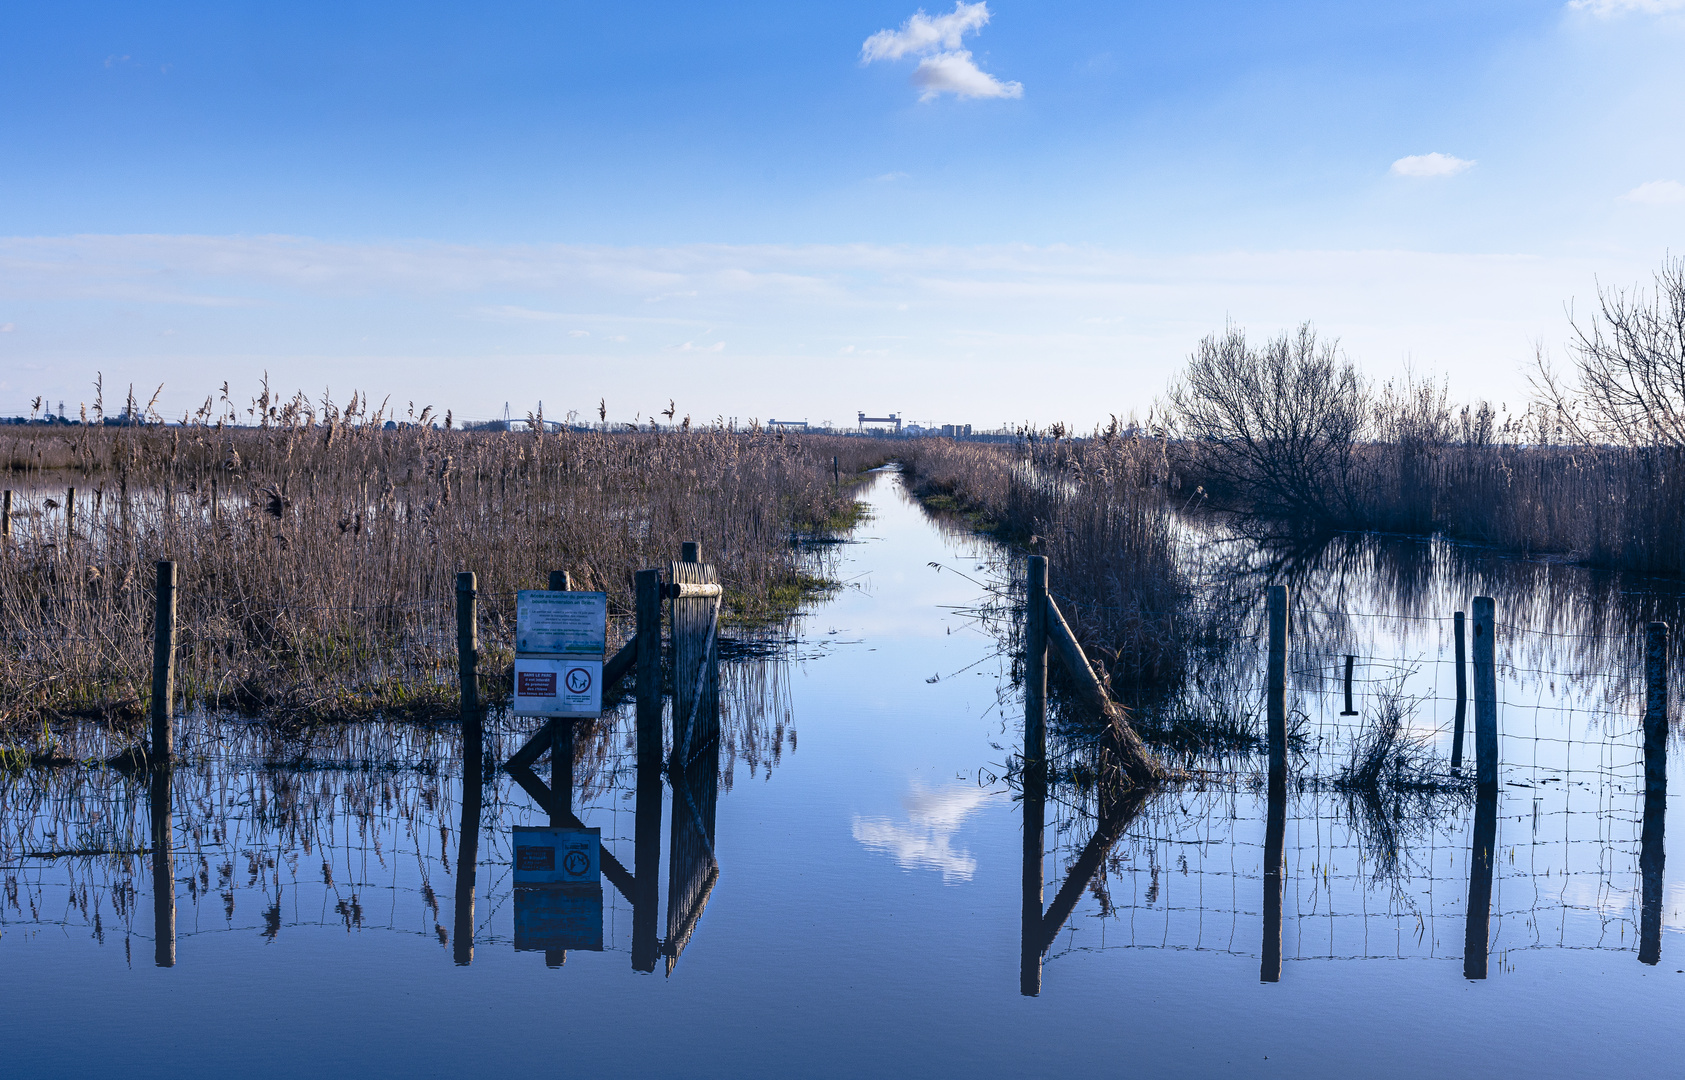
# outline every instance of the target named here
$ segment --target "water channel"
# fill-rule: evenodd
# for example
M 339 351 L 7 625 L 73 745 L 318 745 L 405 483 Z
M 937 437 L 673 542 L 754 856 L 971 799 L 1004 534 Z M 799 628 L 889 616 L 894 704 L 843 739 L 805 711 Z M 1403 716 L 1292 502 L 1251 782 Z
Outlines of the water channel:
M 932 521 L 885 471 L 867 492 L 874 516 L 834 558 L 845 588 L 799 620 L 785 656 L 728 665 L 722 676 L 722 747 L 709 789 L 718 873 L 698 874 L 667 792 L 658 956 L 647 954 L 631 902 L 605 887 L 601 950 L 531 948 L 511 878 L 510 828 L 546 819 L 506 774 L 490 774 L 477 824 L 464 811 L 460 740 L 450 727 L 371 726 L 297 740 L 245 722 L 200 720 L 182 735 L 189 758 L 169 792 L 176 924 L 168 967 L 160 945 L 147 783 L 104 768 L 17 772 L 0 779 L 0 1023 L 11 1076 L 80 1077 L 102 1068 L 140 1076 L 483 1075 L 506 1071 L 625 1076 L 1036 1076 L 1123 1071 L 1165 1076 L 1665 1073 L 1674 1053 L 1665 1025 L 1685 1001 L 1685 862 L 1673 827 L 1661 893 L 1642 887 L 1643 783 L 1630 629 L 1599 622 L 1610 601 L 1583 570 L 1478 557 L 1430 544 L 1256 556 L 1258 580 L 1290 578 L 1296 592 L 1293 697 L 1299 783 L 1285 803 L 1280 981 L 1264 981 L 1267 798 L 1254 761 L 1239 760 L 1151 798 L 1080 880 L 1068 879 L 1095 831 L 1087 795 L 1055 785 L 1046 802 L 1044 894 L 1076 896 L 1040 958 L 1039 993 L 1023 993 L 1023 793 L 1014 772 L 1023 708 L 999 611 L 1011 562 L 988 542 Z M 1484 827 L 1495 834 L 1484 962 L 1471 969 L 1470 849 L 1481 814 L 1457 790 L 1371 807 L 1328 784 L 1380 697 L 1402 695 L 1424 753 L 1444 755 L 1449 741 L 1450 613 L 1479 589 L 1516 599 L 1500 609 L 1505 783 Z M 629 703 L 578 756 L 578 813 L 627 868 L 636 864 L 634 740 Z M 1259 641 L 1245 630 L 1222 677 L 1195 678 L 1199 708 L 1256 712 Z M 1341 717 L 1339 659 L 1360 656 L 1357 719 Z M 505 758 L 527 729 L 515 720 L 491 725 L 487 759 Z M 1659 964 L 1639 959 L 1647 919 Z M 1685 792 L 1676 746 L 1670 789 Z

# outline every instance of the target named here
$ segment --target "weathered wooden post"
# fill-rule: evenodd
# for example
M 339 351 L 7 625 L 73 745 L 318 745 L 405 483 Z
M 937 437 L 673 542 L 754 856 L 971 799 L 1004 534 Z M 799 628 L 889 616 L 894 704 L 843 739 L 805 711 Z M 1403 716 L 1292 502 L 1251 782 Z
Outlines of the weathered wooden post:
M 67 541 L 74 539 L 74 534 L 76 514 L 76 487 L 68 487 L 66 501 L 65 531 Z
M 1475 708 L 1475 734 L 1478 786 L 1495 788 L 1498 781 L 1498 757 L 1499 753 L 1495 657 L 1495 603 L 1492 597 L 1475 597 L 1473 603 L 1473 653 Z
M 152 859 L 155 948 L 155 965 L 161 967 L 173 967 L 176 959 L 176 907 L 173 853 L 173 804 L 172 799 L 173 777 L 170 763 L 166 762 L 152 770 L 150 778 L 150 820 L 153 846 Z
M 1468 691 L 1467 682 L 1467 661 L 1465 641 L 1465 613 L 1457 610 L 1454 614 L 1454 652 L 1456 696 L 1454 719 L 1454 729 L 1451 766 L 1454 771 L 1460 771 L 1462 761 Z
M 0 540 L 9 540 L 12 532 L 12 493 L 11 489 L 6 489 L 0 497 Z
M 214 472 L 211 477 L 211 488 L 210 501 L 211 519 L 214 524 L 219 521 L 220 512 L 219 477 Z
M 573 718 L 555 717 L 549 721 L 551 732 L 551 747 L 550 751 L 552 804 L 550 816 L 550 826 L 560 828 L 569 825 L 572 812 L 577 723 Z M 549 571 L 548 591 L 572 591 L 570 574 L 566 571 Z
M 1286 662 L 1289 626 L 1288 619 L 1288 591 L 1285 585 L 1270 586 L 1267 603 L 1268 629 L 1267 706 L 1268 769 L 1271 775 L 1285 774 L 1286 764 Z
M 1042 978 L 1044 876 L 1043 871 L 1046 785 L 1046 744 L 1048 617 L 1048 559 L 1044 556 L 1032 556 L 1028 559 L 1025 620 L 1025 701 L 1023 797 L 1024 820 L 1022 878 L 1022 915 L 1021 995 L 1039 995 Z
M 1646 656 L 1646 708 L 1644 721 L 1645 795 L 1640 854 L 1641 892 L 1640 962 L 1653 965 L 1660 960 L 1665 851 L 1667 704 L 1667 667 L 1669 627 L 1663 622 L 1651 622 L 1647 629 Z
M 478 655 L 477 624 L 477 578 L 475 572 L 458 572 L 456 584 L 456 604 L 459 671 L 460 712 L 465 758 L 471 748 L 476 759 L 480 756 L 482 729 L 477 677 Z M 477 784 L 481 776 L 476 772 L 472 780 Z
M 838 456 L 833 455 L 833 484 L 834 488 L 840 488 L 840 470 Z
M 1048 562 L 1046 556 L 1032 556 L 1028 559 L 1025 619 L 1025 742 L 1024 755 L 1026 766 L 1045 764 L 1046 740 L 1048 634 L 1047 628 Z
M 1359 715 L 1354 707 L 1353 690 L 1355 655 L 1347 654 L 1345 660 L 1344 693 L 1345 707 L 1341 715 L 1346 716 L 1354 716 Z
M 1646 708 L 1644 720 L 1645 793 L 1655 793 L 1665 796 L 1667 787 L 1666 758 L 1668 726 L 1667 707 L 1667 667 L 1669 626 L 1662 622 L 1651 622 L 1647 628 L 1646 655 Z
M 632 965 L 636 971 L 654 972 L 659 955 L 658 906 L 661 851 L 663 728 L 662 606 L 660 572 L 655 568 L 635 572 L 635 605 L 637 652 L 635 681 L 636 707 L 637 783 L 635 799 L 634 910 Z
M 483 799 L 482 719 L 480 715 L 477 679 L 478 644 L 477 639 L 477 578 L 473 572 L 460 572 L 457 576 L 456 604 L 459 663 L 460 713 L 463 746 L 462 811 L 456 876 L 454 961 L 461 966 L 472 963 L 474 944 L 474 916 L 478 835 Z
M 695 541 L 683 541 L 681 544 L 681 552 L 680 561 L 687 563 L 696 563 L 700 561 L 699 554 L 699 544 Z
M 154 629 L 154 649 L 151 709 L 152 733 L 149 759 L 155 765 L 169 762 L 173 754 L 173 702 L 176 642 L 176 612 L 177 563 L 166 560 L 158 562 L 156 572 Z

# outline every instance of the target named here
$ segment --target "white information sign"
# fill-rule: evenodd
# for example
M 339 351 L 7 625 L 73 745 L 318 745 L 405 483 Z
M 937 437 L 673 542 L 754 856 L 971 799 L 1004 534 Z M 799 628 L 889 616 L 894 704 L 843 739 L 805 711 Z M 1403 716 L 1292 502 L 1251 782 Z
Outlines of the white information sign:
M 516 653 L 526 655 L 584 654 L 601 658 L 606 648 L 607 595 L 601 592 L 522 590 L 517 593 Z
M 541 657 L 517 656 L 514 663 L 513 712 L 518 715 L 573 717 L 598 717 L 602 710 L 602 660 L 597 658 Z

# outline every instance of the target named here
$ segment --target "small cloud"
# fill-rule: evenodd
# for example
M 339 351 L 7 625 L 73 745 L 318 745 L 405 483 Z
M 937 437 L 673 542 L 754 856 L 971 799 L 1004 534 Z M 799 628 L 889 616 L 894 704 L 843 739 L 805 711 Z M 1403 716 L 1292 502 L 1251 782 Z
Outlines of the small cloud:
M 1567 6 L 1570 10 L 1583 11 L 1600 18 L 1610 18 L 1627 14 L 1645 14 L 1658 15 L 1672 12 L 1685 11 L 1685 0 L 1570 0 Z
M 873 183 L 891 183 L 908 178 L 909 174 L 905 172 L 888 172 L 871 178 Z
M 109 69 L 126 62 L 132 58 L 128 55 L 119 56 L 112 55 L 107 57 L 104 62 L 104 66 Z
M 568 336 L 571 338 L 584 338 L 590 336 L 590 331 L 576 329 L 568 331 Z
M 1391 167 L 1391 172 L 1396 175 L 1419 178 L 1446 177 L 1457 175 L 1473 166 L 1475 162 L 1436 152 L 1423 155 L 1411 155 L 1396 160 Z
M 1657 180 L 1643 183 L 1619 197 L 1619 201 L 1652 206 L 1685 204 L 1685 184 L 1675 180 Z
M 9 333 L 15 331 L 15 324 L 11 322 L 7 322 L 0 326 L 0 333 Z
M 1023 89 L 1020 82 L 1003 82 L 977 68 L 969 51 L 942 53 L 922 60 L 912 76 L 912 83 L 921 89 L 920 101 L 930 101 L 946 91 L 960 98 L 1022 98 Z
M 986 2 L 972 3 L 957 2 L 953 13 L 931 17 L 920 10 L 907 20 L 899 31 L 883 30 L 869 37 L 862 46 L 862 61 L 867 63 L 882 59 L 894 60 L 910 55 L 920 55 L 939 50 L 954 50 L 959 48 L 964 34 L 980 30 L 991 19 Z
M 699 345 L 693 342 L 687 342 L 678 347 L 678 351 L 687 352 L 722 352 L 726 344 L 722 341 L 707 346 Z
M 852 345 L 843 346 L 838 350 L 839 354 L 845 355 L 852 354 L 856 351 L 856 346 Z
M 917 56 L 921 59 L 910 80 L 921 90 L 920 101 L 930 101 L 945 92 L 961 98 L 1020 98 L 1023 93 L 1022 83 L 1001 81 L 978 67 L 971 53 L 961 47 L 964 34 L 977 32 L 991 20 L 986 2 L 966 3 L 961 0 L 950 14 L 929 17 L 921 10 L 908 19 L 899 30 L 882 30 L 867 39 L 861 49 L 861 63 Z
M 625 342 L 630 339 L 625 335 L 614 335 L 604 339 L 611 342 Z

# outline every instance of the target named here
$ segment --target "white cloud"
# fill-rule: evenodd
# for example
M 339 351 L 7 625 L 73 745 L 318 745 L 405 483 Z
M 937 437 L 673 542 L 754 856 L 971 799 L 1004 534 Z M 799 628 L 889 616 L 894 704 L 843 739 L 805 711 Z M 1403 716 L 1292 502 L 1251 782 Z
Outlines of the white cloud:
M 883 59 L 899 59 L 908 55 L 921 55 L 940 50 L 954 50 L 959 48 L 963 34 L 980 30 L 991 19 L 986 2 L 971 3 L 957 2 L 953 13 L 931 17 L 921 10 L 907 20 L 899 31 L 882 30 L 867 39 L 862 48 L 862 62 Z
M 941 871 L 944 884 L 956 884 L 971 880 L 977 869 L 977 861 L 967 849 L 953 847 L 954 837 L 968 817 L 996 794 L 973 784 L 955 784 L 936 790 L 927 789 L 915 781 L 912 789 L 902 802 L 908 818 L 905 822 L 895 822 L 883 817 L 855 817 L 852 824 L 853 837 L 867 849 L 890 854 L 904 870 L 923 869 Z
M 930 101 L 944 93 L 951 93 L 960 98 L 1020 98 L 1023 92 L 1022 83 L 1001 81 L 978 67 L 971 53 L 961 47 L 963 35 L 979 31 L 991 19 L 986 2 L 966 3 L 960 0 L 952 13 L 931 17 L 921 10 L 906 21 L 899 31 L 883 30 L 869 37 L 862 46 L 861 58 L 863 63 L 917 56 L 921 59 L 910 80 L 921 90 L 920 101 Z
M 571 338 L 584 338 L 590 336 L 590 331 L 576 329 L 568 331 L 568 336 Z
M 888 172 L 872 178 L 873 182 L 880 183 L 891 183 L 908 178 L 909 174 L 905 172 Z
M 1685 204 L 1685 184 L 1675 180 L 1656 180 L 1643 183 L 1619 197 L 1619 201 L 1645 205 L 1674 205 Z
M 1428 177 L 1447 177 L 1456 175 L 1473 166 L 1475 162 L 1436 152 L 1422 155 L 1413 155 L 1400 158 L 1391 165 L 1391 172 L 1396 175 L 1419 178 Z
M 1024 90 L 1020 82 L 1003 82 L 976 67 L 970 52 L 963 51 L 942 53 L 923 59 L 912 76 L 912 82 L 921 89 L 920 101 L 930 101 L 944 92 L 950 92 L 961 98 L 1020 98 Z
M 1568 9 L 1584 11 L 1601 18 L 1609 18 L 1631 13 L 1656 15 L 1685 10 L 1685 0 L 1569 0 Z
M 8 322 L 0 326 L 0 333 L 8 333 L 13 332 L 15 328 L 15 324 L 11 322 Z
M 680 352 L 722 352 L 725 348 L 725 343 L 722 341 L 706 346 L 687 341 L 677 348 Z

